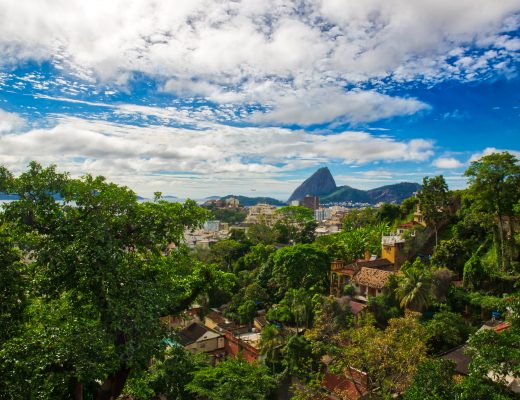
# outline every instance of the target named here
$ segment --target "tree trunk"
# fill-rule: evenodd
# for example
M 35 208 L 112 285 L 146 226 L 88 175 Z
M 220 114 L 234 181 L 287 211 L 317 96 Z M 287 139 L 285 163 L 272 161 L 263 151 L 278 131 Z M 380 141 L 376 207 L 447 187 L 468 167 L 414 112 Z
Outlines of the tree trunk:
M 73 378 L 74 390 L 74 400 L 83 400 L 83 383 L 78 380 L 77 378 Z
M 122 366 L 121 365 L 120 369 L 113 374 L 109 375 L 105 382 L 103 384 L 98 391 L 95 400 L 115 400 L 121 393 L 123 389 L 127 379 L 130 372 L 129 368 Z
M 501 257 L 502 271 L 504 272 L 506 271 L 505 256 L 504 244 L 503 229 L 502 218 L 499 214 L 498 218 L 499 224 L 499 235 L 500 241 Z
M 438 244 L 438 231 L 437 224 L 434 224 L 435 240 L 435 246 L 439 245 Z

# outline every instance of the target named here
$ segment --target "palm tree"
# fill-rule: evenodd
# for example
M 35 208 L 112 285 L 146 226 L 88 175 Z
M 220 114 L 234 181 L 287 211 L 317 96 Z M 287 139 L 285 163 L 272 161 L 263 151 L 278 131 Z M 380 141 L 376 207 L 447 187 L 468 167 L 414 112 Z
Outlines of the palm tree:
M 275 325 L 270 324 L 265 327 L 262 332 L 260 345 L 261 347 L 260 353 L 265 357 L 265 363 L 271 365 L 272 372 L 274 373 L 275 366 L 278 361 L 279 363 L 280 353 L 280 349 L 283 345 L 283 338 L 281 334 L 281 330 Z
M 403 275 L 400 280 L 396 292 L 397 296 L 400 301 L 400 306 L 414 311 L 423 311 L 430 303 L 431 299 L 432 281 L 430 275 L 425 271 L 421 271 L 414 268 L 403 270 Z

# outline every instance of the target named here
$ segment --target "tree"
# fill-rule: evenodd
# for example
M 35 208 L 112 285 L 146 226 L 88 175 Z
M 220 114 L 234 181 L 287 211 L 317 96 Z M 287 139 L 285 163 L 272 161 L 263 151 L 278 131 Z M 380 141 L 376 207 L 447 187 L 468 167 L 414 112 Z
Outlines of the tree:
M 193 380 L 187 386 L 188 390 L 200 397 L 210 400 L 263 400 L 268 398 L 270 394 L 276 387 L 276 380 L 272 377 L 264 366 L 256 364 L 249 364 L 242 358 L 234 359 L 230 358 L 213 366 L 204 367 L 194 373 Z
M 276 240 L 274 229 L 266 224 L 259 223 L 257 224 L 253 224 L 248 227 L 247 232 L 247 236 L 250 241 L 254 244 L 263 244 L 267 245 L 274 244 Z
M 313 352 L 319 356 L 326 354 L 335 354 L 340 346 L 339 337 L 340 332 L 352 326 L 352 315 L 348 306 L 343 310 L 333 296 L 327 296 L 315 295 L 313 298 L 315 317 L 313 327 L 305 331 L 305 336 L 309 341 L 313 348 Z
M 101 177 L 86 176 L 80 179 L 72 179 L 66 174 L 57 173 L 55 167 L 44 168 L 32 162 L 27 172 L 15 177 L 4 169 L 0 173 L 0 189 L 21 198 L 4 206 L 1 222 L 12 227 L 15 244 L 23 253 L 28 278 L 26 293 L 30 294 L 22 317 L 23 330 L 3 343 L 0 352 L 1 398 L 28 398 L 36 393 L 43 398 L 87 397 L 101 400 L 118 397 L 130 373 L 145 368 L 153 357 L 162 353 L 167 332 L 160 321 L 161 316 L 174 315 L 183 310 L 212 285 L 226 288 L 227 276 L 192 259 L 179 245 L 185 229 L 197 226 L 206 218 L 206 213 L 191 201 L 181 204 L 158 200 L 153 203 L 139 203 L 135 194 L 127 188 L 108 183 Z M 168 251 L 168 244 L 177 243 L 177 251 Z
M 450 349 L 465 342 L 470 332 L 470 328 L 462 318 L 460 315 L 446 310 L 443 310 L 436 313 L 425 325 L 431 347 L 435 352 L 439 353 Z
M 311 376 L 312 372 L 318 369 L 318 363 L 315 359 L 310 342 L 302 335 L 295 334 L 288 339 L 282 350 L 282 354 L 283 358 L 282 363 L 285 369 L 285 374 L 287 374 L 298 377 L 303 380 L 308 380 Z
M 251 324 L 257 312 L 257 306 L 255 302 L 251 300 L 245 300 L 238 308 L 238 313 L 240 320 L 241 324 Z
M 392 204 L 385 203 L 378 209 L 377 214 L 377 219 L 381 222 L 385 222 L 391 224 L 400 217 L 401 213 L 400 206 Z
M 445 220 L 446 216 L 448 201 L 448 187 L 442 175 L 431 178 L 424 176 L 421 190 L 418 195 L 421 211 L 426 222 L 433 227 L 435 234 L 435 243 L 437 246 L 438 240 L 438 229 L 440 224 Z
M 455 386 L 456 393 L 454 399 L 459 400 L 517 400 L 518 396 L 514 393 L 510 391 L 503 385 L 492 381 L 487 378 L 473 375 L 468 376 L 463 378 L 461 382 Z
M 478 376 L 485 377 L 489 374 L 499 381 L 503 381 L 507 375 L 516 377 L 520 377 L 520 329 L 514 326 L 499 333 L 492 330 L 485 330 L 472 336 L 468 344 L 468 351 L 472 360 L 470 366 L 472 373 Z
M 520 198 L 520 166 L 516 157 L 508 152 L 490 154 L 472 162 L 470 166 L 465 172 L 465 176 L 467 176 L 469 185 L 468 191 L 473 201 L 472 207 L 485 214 L 492 216 L 494 225 L 498 227 L 498 234 L 500 245 L 500 249 L 502 268 L 505 272 L 510 261 L 506 255 L 503 221 L 502 217 L 513 215 L 513 208 Z
M 342 226 L 344 231 L 351 231 L 363 227 L 372 225 L 377 222 L 377 209 L 369 207 L 349 210 L 345 215 L 342 220 Z
M 455 368 L 453 361 L 441 358 L 423 361 L 418 367 L 411 384 L 404 394 L 403 399 L 406 400 L 446 400 L 455 398 L 455 383 L 453 379 Z
M 269 283 L 275 290 L 275 297 L 281 299 L 287 290 L 294 288 L 303 288 L 320 292 L 325 292 L 328 287 L 328 275 L 330 268 L 329 258 L 326 252 L 314 245 L 306 244 L 300 244 L 292 246 L 284 247 L 272 255 L 272 274 Z
M 409 385 L 419 364 L 426 359 L 427 347 L 425 341 L 426 334 L 424 328 L 411 313 L 402 318 L 397 318 L 389 320 L 389 325 L 383 332 L 368 324 L 348 332 L 348 344 L 344 346 L 340 363 L 346 377 L 354 381 L 353 377 L 354 369 L 366 373 L 366 384 L 364 388 L 358 383 L 354 384 L 360 396 L 366 388 L 368 398 L 373 398 L 376 394 L 389 396 L 393 393 L 399 393 L 405 390 Z
M 400 277 L 398 286 L 395 293 L 400 301 L 400 307 L 416 311 L 422 311 L 430 305 L 431 301 L 431 294 L 432 284 L 431 277 L 425 266 L 417 259 L 413 264 L 405 263 L 400 271 L 404 274 Z
M 22 273 L 23 269 L 23 265 L 21 261 L 21 252 L 16 248 L 15 241 L 12 236 L 7 227 L 0 226 L 0 348 L 5 340 L 9 338 L 17 332 L 21 321 L 26 303 L 26 299 L 25 288 L 27 284 Z
M 282 335 L 281 330 L 277 325 L 269 324 L 262 330 L 260 346 L 261 350 L 261 354 L 265 357 L 264 361 L 266 365 L 270 365 L 272 374 L 274 374 L 277 365 L 280 361 L 281 349 L 284 343 L 284 340 Z
M 372 254 L 379 254 L 381 246 L 381 235 L 388 232 L 389 228 L 387 222 L 383 222 L 347 231 L 343 231 L 335 234 L 323 236 L 317 240 L 317 244 L 325 248 L 329 254 L 333 259 L 341 259 L 348 263 L 352 262 L 363 257 L 366 251 Z
M 232 239 L 226 239 L 214 243 L 211 247 L 211 255 L 210 260 L 218 264 L 223 270 L 230 272 L 232 268 L 233 263 L 236 261 L 246 253 L 248 249 L 248 246 L 242 243 Z
M 467 248 L 464 245 L 462 241 L 457 238 L 453 238 L 448 240 L 441 240 L 439 244 L 434 249 L 432 259 L 432 264 L 439 267 L 445 267 L 462 275 L 463 273 L 464 263 L 468 260 L 469 256 Z
M 195 355 L 178 345 L 174 345 L 167 348 L 164 353 L 164 357 L 160 358 L 155 358 L 148 370 L 140 371 L 133 371 L 129 377 L 123 393 L 123 397 L 128 396 L 134 399 L 158 399 L 162 398 L 170 400 L 196 400 L 196 396 L 187 390 L 186 385 L 192 381 L 194 372 L 209 365 L 204 353 Z
M 277 235 L 277 241 L 284 244 L 293 243 L 311 243 L 314 241 L 315 235 L 314 231 L 317 226 L 312 210 L 301 206 L 287 206 L 276 209 L 276 213 L 278 220 L 273 227 Z
M 237 270 L 255 270 L 261 267 L 268 260 L 270 255 L 276 251 L 275 247 L 271 245 L 267 245 L 259 243 L 249 249 L 249 250 L 242 258 L 238 260 L 237 265 Z

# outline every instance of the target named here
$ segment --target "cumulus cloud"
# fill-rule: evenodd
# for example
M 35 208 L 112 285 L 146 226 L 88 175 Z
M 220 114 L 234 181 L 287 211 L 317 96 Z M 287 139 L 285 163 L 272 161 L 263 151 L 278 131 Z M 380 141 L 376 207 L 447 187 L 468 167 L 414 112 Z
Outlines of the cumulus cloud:
M 124 1 L 43 0 L 31 3 L 9 0 L 0 0 L 0 41 L 1 65 L 11 66 L 27 60 L 49 61 L 58 68 L 84 81 L 124 86 L 136 72 L 156 79 L 161 90 L 185 97 L 205 98 L 218 103 L 258 103 L 269 112 L 255 115 L 258 120 L 307 125 L 341 118 L 356 123 L 399 115 L 409 115 L 427 106 L 418 100 L 387 97 L 384 93 L 396 84 L 412 80 L 432 83 L 447 79 L 471 80 L 491 74 L 512 74 L 519 57 L 519 41 L 507 33 L 519 28 L 519 0 L 426 0 L 419 2 L 404 0 L 368 0 L 360 2 L 333 0 L 284 1 L 280 0 L 223 2 L 208 0 L 181 0 L 173 2 L 146 0 L 131 3 Z M 371 89 L 364 92 L 344 92 L 343 88 L 354 85 Z
M 504 152 L 506 151 L 512 154 L 518 159 L 520 159 L 520 151 L 509 149 L 498 149 L 494 147 L 488 147 L 483 150 L 483 151 L 476 153 L 472 154 L 469 160 L 467 161 L 470 162 L 477 161 L 484 156 L 491 155 L 489 154 Z
M 24 127 L 26 123 L 24 119 L 17 114 L 4 111 L 4 110 L 0 109 L 0 135 L 6 133 L 18 130 Z
M 221 175 L 254 180 L 313 165 L 317 162 L 340 162 L 350 164 L 360 164 L 376 161 L 422 161 L 431 158 L 433 145 L 430 141 L 419 139 L 402 141 L 387 137 L 378 137 L 365 132 L 347 131 L 335 134 L 320 135 L 280 128 L 233 127 L 215 124 L 203 130 L 196 130 L 155 126 L 142 127 L 74 118 L 61 118 L 55 127 L 44 129 L 33 129 L 20 134 L 6 134 L 0 137 L 0 156 L 6 165 L 19 169 L 33 159 L 46 163 L 59 163 L 61 167 L 77 174 L 88 172 L 115 177 L 124 177 L 129 183 L 148 174 L 166 174 L 193 173 L 197 176 Z
M 353 91 L 345 92 L 338 89 L 322 89 L 293 92 L 282 97 L 276 97 L 273 101 L 273 110 L 266 113 L 260 112 L 254 113 L 251 119 L 256 122 L 266 122 L 288 124 L 309 125 L 319 123 L 331 122 L 339 118 L 352 123 L 370 122 L 397 116 L 412 115 L 420 111 L 430 109 L 428 105 L 415 99 L 409 99 L 389 96 L 372 91 Z
M 442 157 L 435 159 L 432 163 L 432 165 L 438 168 L 445 169 L 450 169 L 461 168 L 464 164 L 462 163 L 458 160 L 452 157 Z

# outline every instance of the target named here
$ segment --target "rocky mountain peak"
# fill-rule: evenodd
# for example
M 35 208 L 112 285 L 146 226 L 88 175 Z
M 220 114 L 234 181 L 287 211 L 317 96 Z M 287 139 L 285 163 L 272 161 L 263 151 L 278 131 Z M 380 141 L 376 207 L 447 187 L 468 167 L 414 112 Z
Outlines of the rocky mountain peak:
M 335 181 L 328 167 L 322 167 L 315 172 L 299 186 L 296 189 L 290 197 L 288 202 L 295 200 L 300 200 L 304 198 L 304 196 L 309 195 L 319 196 L 326 195 L 336 190 L 337 188 Z

